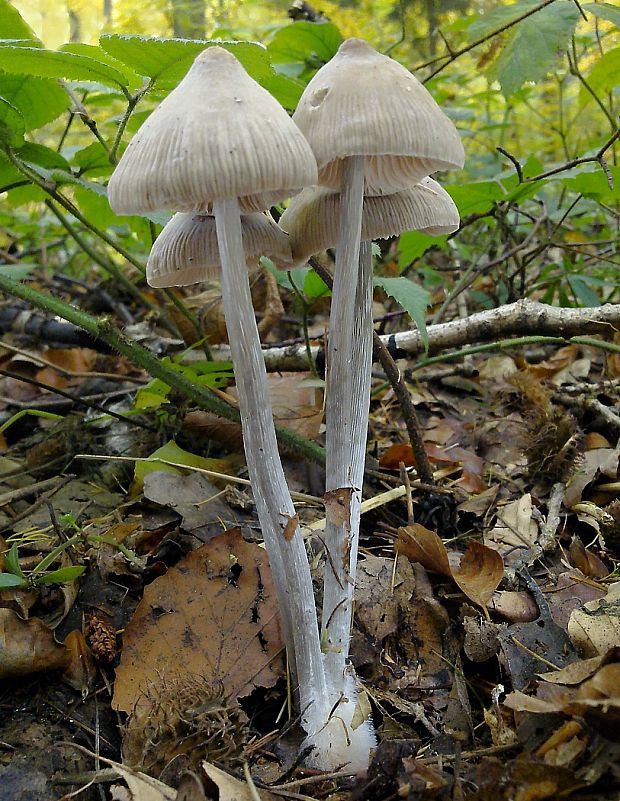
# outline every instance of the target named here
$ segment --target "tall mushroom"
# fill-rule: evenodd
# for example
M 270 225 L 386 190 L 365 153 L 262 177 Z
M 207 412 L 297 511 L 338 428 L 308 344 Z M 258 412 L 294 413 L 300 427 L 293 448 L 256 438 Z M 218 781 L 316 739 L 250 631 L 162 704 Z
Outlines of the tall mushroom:
M 322 631 L 328 680 L 336 686 L 342 686 L 348 654 L 359 528 L 359 505 L 363 474 L 369 401 L 370 315 L 371 275 L 358 276 L 363 195 L 389 195 L 412 186 L 434 171 L 463 166 L 463 150 L 457 131 L 423 86 L 402 65 L 376 52 L 368 43 L 358 39 L 346 40 L 332 60 L 317 72 L 305 89 L 293 118 L 310 143 L 317 158 L 320 184 L 340 191 L 340 212 L 328 350 L 327 433 L 327 492 L 349 498 L 348 514 L 329 517 L 325 537 L 328 556 L 324 585 Z M 365 320 L 363 333 L 359 327 L 360 315 Z M 365 340 L 363 344 L 353 342 L 356 337 Z M 361 277 L 363 285 L 353 292 Z
M 252 306 L 242 236 L 240 211 L 262 210 L 317 181 L 316 162 L 303 135 L 274 98 L 251 79 L 233 55 L 219 47 L 209 47 L 198 57 L 184 79 L 150 116 L 128 146 L 108 185 L 111 206 L 119 213 L 139 213 L 164 208 L 192 211 L 212 211 L 215 219 L 221 265 L 223 303 L 237 385 L 247 464 L 257 510 L 283 613 L 289 653 L 295 666 L 302 721 L 312 744 L 315 733 L 324 729 L 330 713 L 332 694 L 328 692 L 320 646 L 311 578 L 304 544 L 279 457 L 260 342 Z M 335 767 L 329 762 L 320 767 Z

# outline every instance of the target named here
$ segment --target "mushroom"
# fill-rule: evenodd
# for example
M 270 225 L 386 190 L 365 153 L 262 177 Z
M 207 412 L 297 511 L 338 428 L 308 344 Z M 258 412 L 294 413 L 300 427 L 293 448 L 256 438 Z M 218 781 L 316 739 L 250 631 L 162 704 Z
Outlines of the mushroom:
M 207 280 L 219 278 L 221 274 L 221 264 L 217 238 L 215 217 L 201 213 L 180 213 L 174 215 L 161 232 L 154 244 L 147 261 L 146 276 L 150 286 L 157 287 L 184 286 Z M 291 269 L 291 252 L 288 238 L 271 217 L 265 214 L 254 213 L 241 216 L 242 235 L 245 258 L 249 271 L 255 268 L 260 255 L 268 256 L 282 268 Z
M 449 194 L 433 179 L 425 178 L 413 187 L 391 195 L 373 196 L 364 196 L 361 232 L 361 241 L 391 238 L 409 230 L 418 230 L 434 236 L 452 233 L 458 229 L 460 221 L 458 209 Z M 337 241 L 340 206 L 340 193 L 321 187 L 309 187 L 291 199 L 279 222 L 280 227 L 288 234 L 294 267 L 305 264 L 311 255 L 335 246 Z
M 348 655 L 359 528 L 359 513 L 369 404 L 371 331 L 370 317 L 371 275 L 366 254 L 364 275 L 358 275 L 361 236 L 363 195 L 391 194 L 414 185 L 434 171 L 463 166 L 464 156 L 458 133 L 424 87 L 400 64 L 376 52 L 368 43 L 356 38 L 344 41 L 334 58 L 318 71 L 306 87 L 293 117 L 313 148 L 319 168 L 319 183 L 340 192 L 340 211 L 329 334 L 326 418 L 326 490 L 350 496 L 349 512 L 338 519 L 327 514 L 326 543 L 328 558 L 325 572 L 322 635 L 328 681 L 335 687 L 343 686 Z M 363 280 L 366 286 L 352 291 Z M 354 339 L 364 339 L 363 346 Z
M 260 524 L 273 571 L 283 620 L 286 643 L 301 706 L 302 723 L 312 743 L 312 736 L 324 727 L 332 708 L 325 677 L 311 578 L 305 547 L 280 460 L 267 387 L 267 377 L 251 301 L 239 210 L 263 209 L 286 198 L 305 185 L 317 183 L 317 168 L 313 153 L 298 128 L 272 96 L 249 77 L 237 60 L 225 50 L 213 45 L 198 56 L 185 78 L 150 116 L 128 146 L 108 185 L 111 206 L 119 213 L 140 213 L 163 208 L 213 212 L 220 254 L 223 303 L 237 385 L 247 464 Z

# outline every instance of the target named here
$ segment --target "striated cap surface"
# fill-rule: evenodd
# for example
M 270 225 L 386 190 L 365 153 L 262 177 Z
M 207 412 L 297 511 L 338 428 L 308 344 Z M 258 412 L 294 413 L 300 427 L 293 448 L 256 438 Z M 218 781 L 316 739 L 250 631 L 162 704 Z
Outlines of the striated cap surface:
M 354 155 L 367 156 L 364 194 L 369 195 L 391 194 L 411 186 L 435 171 L 463 167 L 464 152 L 457 130 L 422 84 L 399 63 L 377 52 L 365 40 L 347 39 L 332 60 L 320 69 L 306 87 L 293 118 L 311 145 L 318 163 L 320 184 L 338 191 L 341 185 L 342 159 Z
M 164 228 L 153 246 L 147 262 L 146 275 L 148 284 L 153 287 L 183 286 L 219 277 L 221 265 L 214 217 L 205 214 L 189 213 L 176 213 Z M 255 213 L 241 216 L 243 246 L 247 263 L 252 268 L 262 254 L 269 257 L 284 269 L 290 268 L 291 252 L 288 237 L 272 219 L 265 214 Z
M 388 238 L 409 230 L 420 230 L 433 236 L 450 233 L 458 229 L 460 220 L 458 210 L 448 193 L 434 179 L 426 178 L 414 187 L 391 195 L 364 197 L 363 204 L 361 239 L 368 240 Z M 312 254 L 335 246 L 337 241 L 340 210 L 340 194 L 321 187 L 310 187 L 292 199 L 280 220 L 280 225 L 289 235 L 295 266 L 305 262 Z
M 185 211 L 207 211 L 215 200 L 239 197 L 242 211 L 259 211 L 293 194 L 305 185 L 316 183 L 316 162 L 308 143 L 288 114 L 272 96 L 251 78 L 233 55 L 221 47 L 211 46 L 199 55 L 182 81 L 153 112 L 131 140 L 109 182 L 108 191 L 110 205 L 118 214 L 139 214 L 162 209 Z

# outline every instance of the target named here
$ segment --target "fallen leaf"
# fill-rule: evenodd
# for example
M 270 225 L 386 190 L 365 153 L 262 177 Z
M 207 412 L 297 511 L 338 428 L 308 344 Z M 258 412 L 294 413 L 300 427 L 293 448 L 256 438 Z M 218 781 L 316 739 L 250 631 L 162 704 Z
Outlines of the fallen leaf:
M 114 768 L 127 784 L 131 795 L 131 801 L 175 801 L 177 795 L 175 790 L 154 778 L 138 771 L 133 770 L 124 765 L 108 760 L 103 760 Z
M 256 801 L 257 796 L 263 801 L 276 801 L 276 796 L 266 790 L 250 788 L 247 782 L 241 782 L 208 762 L 203 762 L 203 767 L 208 777 L 216 786 L 219 793 L 219 801 Z
M 237 528 L 216 536 L 202 547 L 192 552 L 164 575 L 146 587 L 143 597 L 125 631 L 121 661 L 117 671 L 113 704 L 114 709 L 131 712 L 145 705 L 147 689 L 175 674 L 193 674 L 224 687 L 226 696 L 233 699 L 246 696 L 256 687 L 271 687 L 283 673 L 282 648 L 274 588 L 265 551 L 256 545 L 245 541 Z
M 284 538 L 287 542 L 292 540 L 298 527 L 300 522 L 298 513 L 293 516 L 288 518 L 288 520 L 283 531 Z
M 504 575 L 504 565 L 501 555 L 496 551 L 474 540 L 470 540 L 466 553 L 461 558 L 458 568 L 452 568 L 453 578 L 459 587 L 467 596 L 472 601 L 486 610 L 486 605 L 493 593 L 497 588 Z
M 497 509 L 497 524 L 484 538 L 486 544 L 496 547 L 509 563 L 517 560 L 536 543 L 538 534 L 538 524 L 533 518 L 533 507 L 531 495 L 529 493 Z
M 380 467 L 387 470 L 398 470 L 401 463 L 408 467 L 414 466 L 416 462 L 411 445 L 401 443 L 397 443 L 391 445 L 382 455 L 379 460 Z
M 601 559 L 584 546 L 579 537 L 573 536 L 569 548 L 569 556 L 571 564 L 582 572 L 586 576 L 592 578 L 602 578 L 607 576 L 610 572 Z
M 493 594 L 488 604 L 489 610 L 500 617 L 512 623 L 517 623 L 530 622 L 536 620 L 539 616 L 539 612 L 538 607 L 532 596 L 527 592 L 501 591 Z
M 600 448 L 585 452 L 579 469 L 567 484 L 564 500 L 565 507 L 571 508 L 582 500 L 583 491 L 596 480 L 600 474 L 612 479 L 617 479 L 620 457 L 620 442 L 616 448 Z
M 582 609 L 573 610 L 568 623 L 568 633 L 573 643 L 585 658 L 604 654 L 611 648 L 620 646 L 620 582 L 616 582 L 610 586 L 606 595 L 602 598 L 586 603 Z
M 25 620 L 9 609 L 0 608 L 0 678 L 18 677 L 38 672 L 64 668 L 68 665 L 70 657 L 67 648 L 55 641 L 53 632 L 47 625 L 37 618 Z
M 218 497 L 220 492 L 204 474 L 195 473 L 185 476 L 158 471 L 147 474 L 144 478 L 144 496 L 150 500 L 174 510 L 182 517 L 182 528 L 205 542 L 221 532 L 237 525 L 237 517 L 230 507 Z
M 452 573 L 444 543 L 436 533 L 419 524 L 399 528 L 395 545 L 396 552 L 405 555 L 413 562 L 419 562 L 428 570 L 450 577 Z

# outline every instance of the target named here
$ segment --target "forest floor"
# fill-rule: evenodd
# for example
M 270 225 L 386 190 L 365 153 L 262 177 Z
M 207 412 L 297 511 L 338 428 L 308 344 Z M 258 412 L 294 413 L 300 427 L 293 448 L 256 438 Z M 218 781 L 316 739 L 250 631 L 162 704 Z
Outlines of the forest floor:
M 170 397 L 119 355 L 43 344 L 16 334 L 5 338 L 1 352 L 0 413 L 7 426 L 0 444 L 0 567 L 5 577 L 0 594 L 0 801 L 48 801 L 71 798 L 152 801 L 307 799 L 483 801 L 620 798 L 620 357 L 580 344 L 471 355 L 456 364 L 438 363 L 412 373 L 406 360 L 399 363 L 420 420 L 435 484 L 420 483 L 401 408 L 381 370 L 374 373 L 364 498 L 373 501 L 363 516 L 351 656 L 372 711 L 379 743 L 367 776 L 324 775 L 302 768 L 296 720 L 289 713 L 286 667 L 276 605 L 250 490 L 246 485 L 239 427 Z M 321 443 L 322 397 L 314 375 L 299 373 L 269 375 L 278 420 Z M 285 452 L 285 468 L 305 532 L 320 599 L 323 476 L 321 468 Z M 299 325 L 283 318 L 269 336 L 273 343 L 299 333 Z M 103 418 L 100 406 L 123 417 Z

